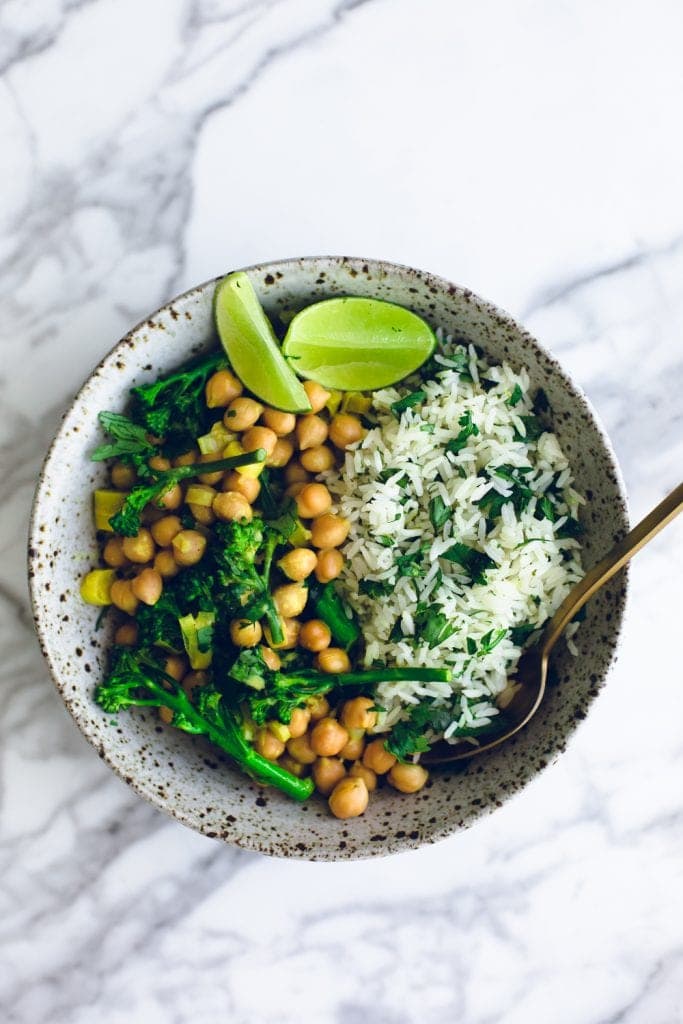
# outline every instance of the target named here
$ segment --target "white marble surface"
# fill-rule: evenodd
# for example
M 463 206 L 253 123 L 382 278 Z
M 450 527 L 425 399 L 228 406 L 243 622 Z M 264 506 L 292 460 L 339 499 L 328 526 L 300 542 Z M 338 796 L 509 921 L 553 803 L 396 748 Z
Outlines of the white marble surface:
M 683 521 L 673 526 L 635 562 L 623 652 L 601 699 L 559 763 L 497 814 L 436 847 L 380 861 L 331 865 L 275 861 L 233 850 L 189 832 L 144 804 L 101 764 L 61 708 L 34 640 L 27 603 L 24 556 L 27 517 L 39 462 L 63 408 L 91 366 L 134 321 L 191 283 L 260 258 L 327 252 L 380 256 L 429 269 L 471 287 L 520 316 L 587 390 L 614 440 L 637 518 L 680 481 L 683 458 L 683 148 L 680 131 L 682 7 L 676 0 L 574 0 L 570 3 L 416 0 L 4 0 L 0 5 L 0 279 L 2 479 L 0 546 L 1 799 L 0 1020 L 20 1024 L 214 1024 L 332 1024 L 442 1022 L 465 1024 L 668 1024 L 683 1021 L 683 748 L 681 667 L 674 648 L 682 629 Z

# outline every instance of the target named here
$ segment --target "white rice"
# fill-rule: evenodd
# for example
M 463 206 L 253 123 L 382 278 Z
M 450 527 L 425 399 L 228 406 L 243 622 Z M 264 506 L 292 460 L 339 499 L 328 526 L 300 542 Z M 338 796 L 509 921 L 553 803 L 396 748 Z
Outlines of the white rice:
M 571 469 L 554 433 L 544 432 L 535 440 L 527 440 L 524 418 L 533 414 L 533 399 L 526 370 L 513 371 L 508 365 L 490 366 L 470 347 L 444 339 L 431 372 L 374 393 L 372 415 L 377 423 L 346 455 L 343 468 L 322 475 L 340 511 L 352 522 L 340 588 L 361 619 L 365 642 L 364 665 L 450 667 L 453 671 L 453 683 L 387 682 L 377 688 L 377 703 L 386 709 L 379 717 L 378 731 L 385 731 L 406 716 L 406 708 L 426 700 L 453 713 L 449 725 L 440 733 L 451 742 L 490 723 L 499 712 L 495 704 L 523 650 L 508 632 L 513 626 L 542 627 L 583 573 L 577 539 L 557 536 L 585 500 L 572 487 Z M 457 542 L 484 554 L 493 561 L 481 583 L 474 583 L 463 566 L 442 556 Z M 431 612 L 442 612 L 453 633 L 431 649 L 421 635 L 420 621 Z M 391 404 L 419 388 L 427 393 L 425 401 L 395 416 Z M 438 496 L 449 508 L 449 519 L 436 531 L 429 516 L 430 501 Z M 458 436 L 467 415 L 478 429 L 457 452 L 446 450 L 447 443 Z M 417 577 L 401 575 L 396 558 L 418 554 Z M 519 512 L 512 501 L 521 482 L 533 493 Z M 544 516 L 542 498 L 551 501 L 554 521 Z M 363 593 L 370 582 L 382 589 L 380 597 Z M 567 630 L 568 645 L 575 652 L 575 625 Z M 453 357 L 463 359 L 465 378 L 452 364 Z M 514 405 L 508 404 L 517 385 L 523 395 Z M 486 650 L 497 631 L 506 631 L 492 649 Z M 487 519 L 486 502 L 493 500 L 498 506 Z M 502 477 L 492 469 L 505 466 Z

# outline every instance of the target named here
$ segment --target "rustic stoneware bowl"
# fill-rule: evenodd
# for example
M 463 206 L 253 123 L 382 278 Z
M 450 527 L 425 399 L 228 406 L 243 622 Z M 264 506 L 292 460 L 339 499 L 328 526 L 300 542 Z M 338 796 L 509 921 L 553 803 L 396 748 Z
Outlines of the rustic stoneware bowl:
M 162 726 L 156 713 L 139 711 L 118 714 L 115 725 L 92 700 L 93 687 L 104 671 L 110 634 L 106 627 L 96 632 L 97 609 L 83 605 L 79 597 L 79 578 L 98 561 L 91 511 L 91 491 L 104 483 L 105 469 L 88 458 L 101 439 L 96 416 L 99 409 L 123 410 L 129 387 L 167 373 L 190 356 L 217 343 L 212 320 L 213 280 L 178 297 L 131 331 L 98 365 L 66 414 L 41 472 L 30 529 L 29 568 L 36 627 L 54 682 L 77 725 L 107 763 L 142 796 L 183 823 L 206 834 L 249 849 L 282 856 L 327 860 L 374 856 L 417 847 L 461 830 L 502 804 L 558 757 L 599 691 L 615 653 L 625 600 L 625 577 L 621 573 L 593 599 L 577 639 L 580 656 L 573 659 L 561 643 L 554 656 L 554 683 L 533 723 L 505 746 L 460 768 L 435 772 L 426 789 L 415 796 L 404 796 L 387 788 L 375 794 L 365 815 L 349 822 L 335 820 L 317 796 L 302 806 L 253 784 L 206 742 Z M 447 331 L 477 343 L 491 359 L 528 367 L 533 386 L 544 388 L 549 398 L 556 432 L 574 468 L 578 488 L 586 497 L 584 562 L 590 566 L 622 536 L 628 526 L 623 485 L 610 443 L 583 394 L 539 344 L 507 315 L 469 291 L 426 273 L 381 262 L 339 258 L 303 258 L 252 267 L 248 272 L 271 317 L 335 294 L 374 296 L 405 305 Z

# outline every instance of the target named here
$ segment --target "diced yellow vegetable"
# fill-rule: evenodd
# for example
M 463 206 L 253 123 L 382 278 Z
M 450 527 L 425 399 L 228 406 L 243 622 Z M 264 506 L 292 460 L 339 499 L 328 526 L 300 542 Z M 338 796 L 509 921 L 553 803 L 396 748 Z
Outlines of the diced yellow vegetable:
M 120 510 L 129 492 L 101 489 L 94 492 L 94 516 L 96 529 L 108 532 L 114 532 L 108 520 Z
M 199 449 L 202 454 L 213 454 L 222 450 L 230 441 L 235 439 L 236 435 L 228 430 L 220 419 L 214 424 L 208 433 L 198 438 L 197 442 Z
M 265 467 L 265 462 L 260 463 L 254 463 L 242 466 L 235 467 L 237 472 L 251 478 L 258 478 Z M 239 441 L 233 440 L 228 443 L 223 452 L 223 458 L 232 458 L 246 453 Z
M 303 522 L 297 517 L 296 525 L 289 538 L 289 543 L 293 547 L 300 547 L 305 545 L 312 538 L 312 532 L 304 526 Z
M 361 392 L 346 392 L 341 401 L 340 412 L 347 413 L 362 414 L 367 413 L 372 404 L 371 398 Z
M 203 670 L 210 666 L 212 659 L 212 650 L 200 650 L 200 631 L 212 629 L 215 621 L 215 612 L 201 611 L 194 616 L 190 613 L 178 619 L 184 646 L 190 662 L 191 668 L 195 670 Z
M 282 742 L 285 743 L 291 738 L 290 728 L 285 724 L 278 721 L 270 721 L 268 724 L 268 729 L 274 736 Z
M 112 569 L 97 569 L 89 572 L 81 582 L 80 593 L 84 602 L 97 606 L 107 606 L 111 604 L 111 587 L 116 578 L 116 571 Z
M 330 396 L 326 402 L 325 406 L 332 416 L 335 415 L 338 410 L 342 400 L 342 392 L 338 390 L 330 390 Z
M 207 507 L 211 507 L 215 493 L 211 490 L 207 490 L 206 486 L 202 485 L 189 485 L 185 497 L 186 503 Z

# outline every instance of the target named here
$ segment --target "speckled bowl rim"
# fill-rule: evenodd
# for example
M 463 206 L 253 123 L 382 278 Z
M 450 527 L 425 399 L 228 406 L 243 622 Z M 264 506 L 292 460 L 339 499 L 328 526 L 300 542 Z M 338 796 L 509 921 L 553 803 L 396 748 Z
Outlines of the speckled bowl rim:
M 205 835 L 210 834 L 210 823 L 183 812 L 158 793 L 153 786 L 126 775 L 102 745 L 100 736 L 75 709 L 61 680 L 51 646 L 50 630 L 42 620 L 36 591 L 37 523 L 42 504 L 47 471 L 64 437 L 69 414 L 109 359 L 146 325 L 178 303 L 213 286 L 225 276 L 226 272 L 178 294 L 141 320 L 109 349 L 93 369 L 62 414 L 62 421 L 41 465 L 29 520 L 27 560 L 31 606 L 36 633 L 54 685 L 79 730 L 97 751 L 101 759 L 143 799 L 181 823 Z M 264 275 L 282 269 L 320 262 L 340 267 L 372 267 L 373 271 L 415 275 L 425 284 L 443 295 L 459 295 L 513 331 L 542 355 L 572 397 L 582 404 L 592 420 L 617 487 L 619 505 L 615 515 L 622 520 L 624 531 L 630 529 L 626 486 L 614 448 L 600 417 L 583 389 L 573 380 L 554 355 L 509 313 L 471 290 L 430 272 L 382 259 L 328 255 L 284 258 L 237 268 L 253 275 Z M 388 837 L 384 844 L 364 850 L 335 851 L 333 855 L 322 849 L 319 856 L 311 856 L 311 850 L 303 853 L 291 845 L 285 852 L 273 849 L 249 834 L 211 837 L 246 850 L 278 857 L 325 861 L 369 859 L 432 845 L 470 827 L 522 792 L 530 782 L 555 764 L 587 715 L 571 722 L 560 739 L 554 739 L 543 763 L 537 766 L 531 775 L 515 782 L 498 802 L 485 804 L 473 811 L 463 823 L 447 819 L 429 835 L 415 839 L 411 837 Z M 609 661 L 593 692 L 586 699 L 586 712 L 600 694 L 615 664 L 621 644 L 629 597 L 629 566 L 622 570 L 623 589 L 617 603 L 618 623 L 614 632 Z

